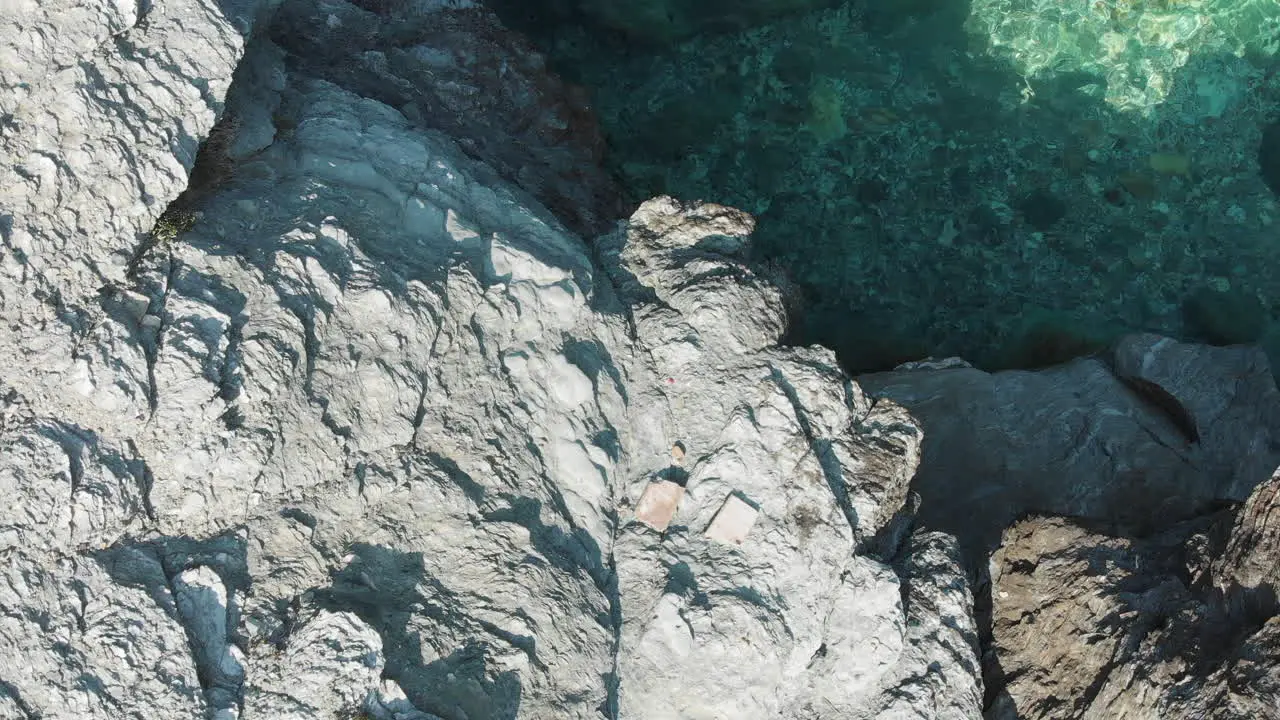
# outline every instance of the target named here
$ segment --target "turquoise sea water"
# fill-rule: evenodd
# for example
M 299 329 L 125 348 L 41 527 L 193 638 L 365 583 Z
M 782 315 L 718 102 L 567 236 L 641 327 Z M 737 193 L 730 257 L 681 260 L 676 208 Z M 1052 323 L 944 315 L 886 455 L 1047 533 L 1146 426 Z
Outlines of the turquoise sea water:
M 876 369 L 927 355 L 959 355 L 988 368 L 1038 366 L 1100 349 L 1118 332 L 1142 329 L 1219 343 L 1256 341 L 1279 347 L 1272 313 L 1280 293 L 1280 208 L 1262 165 L 1280 163 L 1280 151 L 1263 148 L 1270 125 L 1280 119 L 1280 76 L 1274 47 L 1280 37 L 1280 6 L 1273 2 L 1210 0 L 915 0 L 887 10 L 863 3 L 747 2 L 692 11 L 672 0 L 637 11 L 594 12 L 564 0 L 557 7 L 521 4 L 506 21 L 537 38 L 557 72 L 589 89 L 610 143 L 609 163 L 635 203 L 658 193 L 734 205 L 758 217 L 757 261 L 786 269 L 799 291 L 795 343 L 827 343 L 852 370 Z

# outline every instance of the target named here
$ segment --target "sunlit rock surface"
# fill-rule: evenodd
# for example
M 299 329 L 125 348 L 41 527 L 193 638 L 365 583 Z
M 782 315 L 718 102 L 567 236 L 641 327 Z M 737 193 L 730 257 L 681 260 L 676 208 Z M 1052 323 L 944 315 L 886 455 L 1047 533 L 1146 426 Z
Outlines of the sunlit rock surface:
M 746 264 L 753 221 L 730 208 L 657 199 L 590 246 L 563 223 L 588 225 L 604 217 L 574 200 L 548 209 L 536 175 L 512 178 L 500 135 L 451 133 L 451 127 L 507 127 L 506 106 L 431 106 L 449 122 L 432 124 L 367 92 L 367 83 L 275 40 L 301 9 L 192 2 L 156 2 L 141 19 L 89 4 L 46 16 L 4 15 L 0 48 L 31 57 L 5 66 L 0 311 L 6 325 L 0 475 L 10 494 L 0 524 L 5 554 L 0 705 L 12 717 L 305 717 L 488 718 L 930 716 L 976 717 L 981 697 L 969 591 L 949 537 L 890 533 L 918 458 L 920 431 L 899 406 L 868 400 L 825 350 L 778 348 L 787 320 L 781 292 Z M 686 488 L 665 534 L 635 520 L 633 509 L 647 483 L 670 478 Z M 409 8 L 429 28 L 416 53 L 453 52 L 458 8 L 422 2 Z M 305 19 L 350 32 L 383 11 L 332 2 Z M 729 496 L 754 513 L 728 545 L 704 534 Z M 425 92 L 488 70 L 463 64 L 408 80 Z M 57 46 L 50 62 L 28 48 L 32 32 Z

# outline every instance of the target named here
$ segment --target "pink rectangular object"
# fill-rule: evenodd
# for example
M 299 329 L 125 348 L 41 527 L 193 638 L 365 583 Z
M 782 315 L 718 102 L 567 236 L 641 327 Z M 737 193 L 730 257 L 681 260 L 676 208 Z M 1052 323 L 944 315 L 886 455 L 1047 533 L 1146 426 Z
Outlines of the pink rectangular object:
M 706 537 L 722 543 L 734 545 L 741 545 L 749 533 L 758 514 L 758 510 L 736 495 L 731 494 L 726 499 L 724 503 L 704 533 Z
M 664 480 L 647 485 L 636 507 L 635 515 L 637 519 L 659 532 L 665 531 L 673 517 L 685 491 L 684 487 L 672 481 Z

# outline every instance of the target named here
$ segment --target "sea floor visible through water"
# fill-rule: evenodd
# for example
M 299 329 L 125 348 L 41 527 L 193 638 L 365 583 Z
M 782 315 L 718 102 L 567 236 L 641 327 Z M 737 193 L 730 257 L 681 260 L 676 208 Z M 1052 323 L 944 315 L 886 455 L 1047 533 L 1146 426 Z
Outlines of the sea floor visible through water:
M 1273 320 L 1280 308 L 1280 205 L 1259 171 L 1259 149 L 1266 126 L 1280 119 L 1278 59 L 1222 52 L 1188 53 L 1149 108 L 1117 108 L 1106 99 L 1105 79 L 1066 70 L 1029 76 L 973 33 L 967 3 L 887 20 L 850 4 L 786 17 L 745 30 L 699 35 L 664 45 L 634 46 L 582 23 L 531 29 L 557 72 L 589 89 L 609 141 L 609 163 L 635 203 L 659 194 L 736 206 L 757 216 L 756 262 L 784 269 L 797 289 L 799 312 L 791 342 L 828 344 L 852 372 L 876 370 L 921 357 L 959 356 L 988 369 L 1042 366 L 1099 350 L 1120 333 L 1143 330 L 1214 343 L 1258 342 L 1280 348 Z

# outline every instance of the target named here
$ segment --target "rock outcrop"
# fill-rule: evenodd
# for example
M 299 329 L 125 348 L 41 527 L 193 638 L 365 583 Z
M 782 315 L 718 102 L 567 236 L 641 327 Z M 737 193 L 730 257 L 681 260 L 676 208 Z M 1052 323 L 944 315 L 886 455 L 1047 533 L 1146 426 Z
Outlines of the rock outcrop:
M 734 259 L 746 252 L 753 222 L 742 212 L 715 206 L 682 207 L 668 198 L 643 205 L 625 230 L 600 241 L 601 252 L 627 314 L 631 331 L 650 361 L 630 405 L 654 414 L 642 420 L 656 451 L 631 468 L 620 497 L 624 507 L 633 504 L 651 477 L 672 477 L 688 487 L 671 527 L 660 536 L 635 523 L 623 525 L 614 545 L 618 584 L 623 602 L 619 660 L 620 717 L 909 717 L 928 708 L 941 708 L 939 716 L 970 717 L 979 710 L 973 664 L 977 635 L 969 620 L 971 601 L 951 539 L 922 535 L 903 549 L 911 569 L 900 577 L 887 565 L 856 553 L 885 526 L 902 503 L 918 455 L 919 431 L 900 407 L 888 402 L 873 403 L 841 373 L 828 350 L 776 348 L 786 324 L 780 293 Z M 739 497 L 760 513 L 750 536 L 772 538 L 768 544 L 748 543 L 739 550 L 709 541 L 703 532 L 727 499 Z M 681 447 L 679 462 L 660 452 L 668 445 Z M 921 615 L 915 626 L 903 605 Z
M 861 376 L 857 380 L 871 395 L 900 402 L 918 419 L 925 436 L 922 461 L 913 486 L 922 496 L 920 517 L 926 525 L 958 536 L 978 566 L 1000 541 L 1003 529 L 1027 512 L 1064 515 L 1121 523 L 1144 535 L 1201 512 L 1222 501 L 1240 502 L 1280 464 L 1280 400 L 1265 353 L 1253 346 L 1212 347 L 1186 344 L 1153 335 L 1132 335 L 1121 339 L 1107 355 L 1084 358 L 1041 371 L 982 372 L 962 362 L 918 363 L 898 371 Z
M 1210 519 L 1188 523 L 1160 535 L 1138 540 L 1127 539 L 1081 523 L 1057 518 L 1032 518 L 1010 528 L 992 561 L 992 645 L 986 659 L 994 698 L 989 718 L 1273 718 L 1280 714 L 1280 619 L 1276 597 L 1280 525 L 1277 513 L 1279 474 L 1259 486 L 1242 507 Z
M 625 215 L 612 177 L 601 168 L 604 141 L 584 90 L 558 80 L 529 41 L 503 27 L 494 15 L 471 1 L 323 0 L 286 0 L 273 18 L 269 33 L 273 42 L 288 53 L 291 66 L 397 109 L 414 125 L 446 132 L 467 154 L 480 159 L 533 196 L 573 230 L 587 237 L 603 231 Z M 261 116 L 260 107 L 239 105 L 232 112 Z
M 1276 402 L 1266 362 L 1250 348 L 1204 349 L 1146 335 L 1127 338 L 1112 354 L 1037 373 L 986 374 L 967 367 L 929 365 L 852 382 L 827 349 L 782 347 L 789 309 L 780 289 L 749 263 L 754 219 L 726 206 L 654 198 L 617 225 L 589 112 L 484 9 L 465 0 L 278 2 L 167 0 L 137 6 L 70 0 L 0 10 L 0 430 L 0 611 L 0 718 L 376 718 L 383 720 L 762 718 L 979 718 L 985 709 L 993 717 L 1269 717 L 1277 702 L 1277 487 Z M 971 578 L 1001 540 L 976 603 Z
M 0 475 L 12 498 L 1 515 L 0 709 L 14 717 L 419 718 L 976 717 L 981 697 L 971 597 L 952 538 L 912 532 L 901 510 L 919 452 L 920 431 L 900 406 L 869 400 L 824 350 L 777 348 L 786 318 L 779 293 L 745 264 L 752 221 L 730 208 L 653 200 L 591 250 L 556 215 L 588 227 L 605 217 L 562 171 L 573 163 L 551 157 L 557 89 L 535 79 L 534 60 L 521 57 L 508 90 L 529 96 L 495 103 L 473 95 L 496 80 L 487 62 L 430 65 L 444 56 L 465 57 L 496 30 L 481 9 L 431 1 L 404 4 L 388 16 L 420 18 L 393 74 L 377 74 L 379 44 L 396 29 L 372 3 L 273 6 L 173 0 L 91 30 L 95 2 L 39 17 L 66 31 L 35 31 L 26 16 L 0 19 L 0 48 L 20 55 L 35 32 L 73 62 L 7 64 L 0 94 L 7 115 L 0 180 L 0 314 L 5 326 Z M 670 524 L 661 534 L 633 517 L 641 493 L 658 479 L 683 487 Z M 393 78 L 410 96 L 382 97 L 369 86 Z

